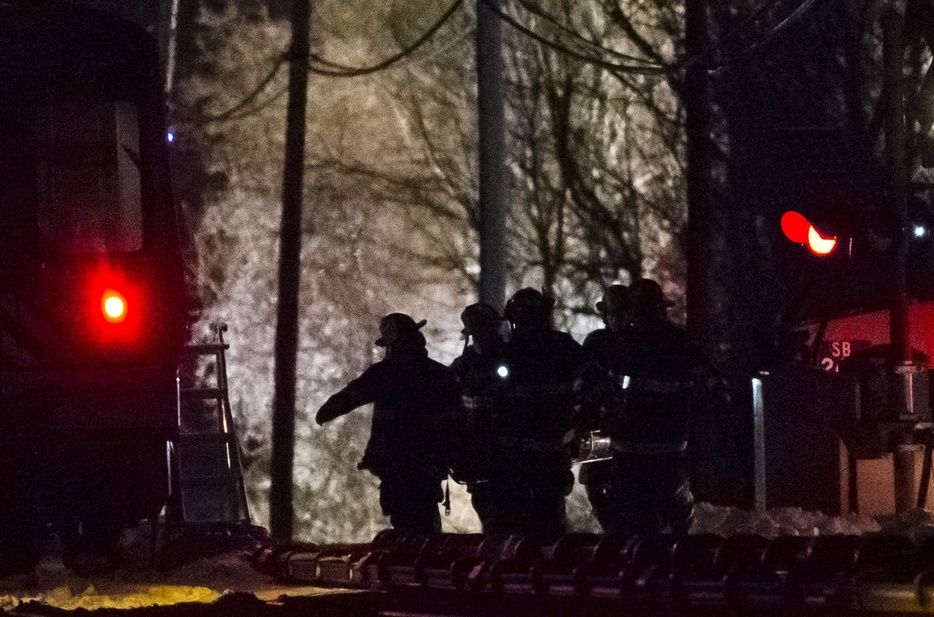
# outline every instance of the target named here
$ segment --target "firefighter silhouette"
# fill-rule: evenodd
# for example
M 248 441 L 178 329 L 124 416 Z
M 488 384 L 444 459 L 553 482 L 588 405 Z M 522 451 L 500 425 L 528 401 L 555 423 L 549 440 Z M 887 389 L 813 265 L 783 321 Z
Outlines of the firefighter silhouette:
M 629 286 L 629 318 L 615 344 L 606 351 L 606 360 L 613 383 L 613 393 L 604 411 L 603 425 L 611 437 L 612 457 L 609 496 L 613 511 L 607 522 L 608 532 L 619 535 L 654 534 L 667 531 L 679 536 L 687 533 L 693 518 L 694 497 L 691 490 L 687 455 L 687 437 L 691 412 L 707 399 L 707 391 L 717 381 L 706 359 L 689 341 L 686 331 L 667 320 L 666 310 L 671 304 L 665 297 L 658 283 L 650 279 L 639 279 Z
M 490 305 L 482 303 L 468 305 L 461 314 L 465 344 L 464 352 L 452 362 L 451 366 L 458 382 L 461 404 L 457 420 L 454 424 L 457 431 L 452 451 L 451 476 L 455 481 L 466 484 L 473 507 L 484 529 L 488 528 L 493 513 L 489 487 L 493 446 L 492 415 L 504 412 L 507 370 L 504 357 L 506 344 L 503 331 L 504 318 Z
M 572 413 L 573 382 L 582 359 L 582 348 L 569 334 L 554 330 L 550 324 L 554 300 L 529 287 L 516 292 L 507 302 L 504 313 L 512 328 L 512 334 L 506 346 L 502 373 L 505 384 L 505 399 L 503 407 L 492 414 L 493 454 L 489 480 L 490 512 L 486 529 L 491 532 L 525 533 L 532 542 L 552 543 L 566 531 L 565 498 L 573 487 L 570 447 L 573 440 Z
M 614 384 L 612 376 L 620 346 L 625 345 L 625 330 L 630 318 L 629 288 L 621 284 L 613 284 L 606 288 L 602 298 L 594 305 L 604 322 L 605 327 L 589 333 L 583 343 L 585 359 L 580 376 L 575 385 L 577 399 L 575 409 L 575 428 L 579 436 L 597 435 L 603 436 L 601 420 L 614 392 Z M 582 462 L 578 474 L 578 482 L 584 487 L 594 515 L 604 532 L 610 528 L 610 518 L 613 508 L 610 500 L 611 462 L 609 458 L 601 458 Z
M 426 322 L 416 322 L 407 314 L 391 313 L 380 321 L 380 337 L 375 344 L 386 348 L 385 356 L 325 402 L 316 414 L 317 424 L 323 424 L 368 403 L 374 403 L 370 437 L 358 469 L 366 469 L 380 480 L 379 497 L 383 513 L 388 516 L 392 527 L 422 533 L 435 533 L 441 530 L 438 504 L 443 500 L 442 482 L 447 476 L 447 431 L 457 403 L 456 384 L 452 373 L 445 365 L 428 358 L 425 338 L 419 330 Z

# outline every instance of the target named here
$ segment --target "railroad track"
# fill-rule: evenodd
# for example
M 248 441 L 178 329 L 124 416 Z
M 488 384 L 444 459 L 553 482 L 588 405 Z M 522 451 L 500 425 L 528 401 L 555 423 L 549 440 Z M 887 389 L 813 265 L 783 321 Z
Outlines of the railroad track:
M 454 534 L 421 535 L 385 530 L 368 543 L 359 544 L 263 546 L 254 556 L 254 567 L 286 582 L 372 592 L 375 613 L 388 616 L 556 615 L 757 615 L 934 613 L 934 540 L 915 544 L 907 536 L 892 534 L 760 537 L 755 535 L 722 536 L 711 534 L 690 535 L 680 541 L 665 535 L 653 538 L 630 537 L 620 540 L 589 533 L 569 534 L 551 546 L 534 546 L 524 536 L 506 535 Z

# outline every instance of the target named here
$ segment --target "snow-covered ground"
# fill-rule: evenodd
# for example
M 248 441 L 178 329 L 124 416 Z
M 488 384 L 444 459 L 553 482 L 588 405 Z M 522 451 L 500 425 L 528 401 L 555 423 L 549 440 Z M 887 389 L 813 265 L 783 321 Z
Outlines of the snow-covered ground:
M 115 572 L 91 576 L 80 576 L 62 566 L 60 548 L 52 535 L 42 559 L 33 573 L 0 578 L 0 609 L 8 611 L 32 602 L 67 610 L 82 609 L 125 609 L 195 602 L 210 603 L 227 594 L 249 593 L 262 600 L 273 600 L 283 595 L 302 596 L 336 592 L 307 586 L 290 586 L 281 584 L 253 568 L 246 550 L 230 551 L 186 563 L 167 572 L 160 572 L 152 567 L 150 537 L 147 529 L 141 528 L 126 531 L 123 538 L 125 566 Z M 934 533 L 934 514 L 920 510 L 908 512 L 895 519 L 884 521 L 857 515 L 834 517 L 797 508 L 781 508 L 759 513 L 701 503 L 697 507 L 692 533 L 717 533 L 724 536 L 742 533 L 754 533 L 770 538 L 787 535 L 863 534 L 881 532 L 904 533 L 917 542 Z
M 242 592 L 252 594 L 263 600 L 272 600 L 282 595 L 284 589 L 268 576 L 257 571 L 251 566 L 248 549 L 229 551 L 188 562 L 167 571 L 154 569 L 149 529 L 144 522 L 139 528 L 127 530 L 122 539 L 124 565 L 114 572 L 82 576 L 66 568 L 62 563 L 61 548 L 54 535 L 50 536 L 42 557 L 34 572 L 0 578 L 0 610 L 9 611 L 27 603 L 33 602 L 65 610 L 124 609 L 154 606 L 167 606 L 182 603 L 211 603 L 225 595 Z M 327 591 L 308 587 L 294 587 L 294 594 L 308 595 Z

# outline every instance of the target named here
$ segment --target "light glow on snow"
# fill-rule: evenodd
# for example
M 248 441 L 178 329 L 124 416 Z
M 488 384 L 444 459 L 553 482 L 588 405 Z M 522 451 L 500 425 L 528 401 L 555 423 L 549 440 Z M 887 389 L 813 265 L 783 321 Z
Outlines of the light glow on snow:
M 355 592 L 351 590 L 327 589 L 311 586 L 279 585 L 268 575 L 255 570 L 247 558 L 248 551 L 234 551 L 196 560 L 165 572 L 151 568 L 148 531 L 143 524 L 139 529 L 126 530 L 122 544 L 125 566 L 113 573 L 82 577 L 65 568 L 61 562 L 61 546 L 54 542 L 44 548 L 42 559 L 34 572 L 0 579 L 0 611 L 14 611 L 31 602 L 64 610 L 127 609 L 188 603 L 212 603 L 229 594 L 238 593 L 252 594 L 260 601 L 275 602 L 286 596 L 293 597 Z M 840 517 L 794 508 L 775 508 L 762 513 L 698 502 L 691 534 L 715 533 L 725 536 L 747 533 L 757 534 L 770 539 L 784 535 L 812 536 L 837 534 L 904 533 L 917 542 L 934 534 L 934 515 L 923 510 L 915 510 L 905 513 L 882 525 L 874 518 L 854 514 Z

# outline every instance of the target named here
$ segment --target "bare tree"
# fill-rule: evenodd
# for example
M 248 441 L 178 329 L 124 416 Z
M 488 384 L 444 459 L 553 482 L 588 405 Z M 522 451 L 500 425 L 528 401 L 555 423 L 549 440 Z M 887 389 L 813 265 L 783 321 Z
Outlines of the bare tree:
M 538 208 L 538 216 L 527 216 L 537 234 L 531 243 L 542 258 L 544 284 L 570 298 L 570 311 L 587 312 L 601 285 L 618 279 L 631 280 L 649 274 L 674 282 L 674 292 L 684 284 L 674 272 L 665 272 L 651 263 L 667 251 L 681 252 L 678 243 L 686 214 L 680 158 L 683 143 L 680 106 L 662 68 L 650 75 L 637 75 L 604 63 L 586 62 L 562 47 L 546 47 L 526 37 L 514 41 L 511 70 L 515 83 L 512 102 L 517 126 L 515 140 L 535 147 L 517 148 L 519 181 L 537 188 L 532 201 L 550 200 L 552 209 Z M 599 20 L 580 18 L 580 7 L 571 2 L 550 2 L 528 7 L 534 23 L 558 24 L 602 50 L 642 52 L 633 45 L 628 31 L 616 26 L 613 15 L 602 15 Z M 541 226 L 549 220 L 561 242 L 546 246 Z
M 541 285 L 558 296 L 567 320 L 578 314 L 592 314 L 592 304 L 603 284 L 651 273 L 671 281 L 675 292 L 683 285 L 678 268 L 663 271 L 655 266 L 672 261 L 665 256 L 680 252 L 678 244 L 685 214 L 680 158 L 682 146 L 680 107 L 663 71 L 649 77 L 624 75 L 544 45 L 520 31 L 507 30 L 505 54 L 507 93 L 507 148 L 511 173 L 510 263 L 513 285 Z M 408 205 L 408 213 L 419 221 L 414 227 L 425 241 L 414 243 L 425 250 L 416 256 L 427 267 L 455 272 L 475 287 L 478 220 L 476 207 L 475 130 L 471 56 L 461 44 L 445 55 L 406 66 L 395 81 L 396 112 L 407 128 L 407 161 L 357 162 L 349 166 L 346 158 L 332 160 L 333 168 L 371 181 L 361 189 L 371 191 L 376 199 Z M 588 22 L 593 45 L 612 44 L 630 50 L 627 34 L 604 15 L 597 24 Z M 548 20 L 568 20 L 567 29 L 580 26 L 572 21 L 582 11 L 570 2 L 550 2 Z M 457 28 L 470 27 L 470 14 L 461 15 Z M 523 18 L 545 19 L 533 10 Z M 440 221 L 445 225 L 435 228 L 427 221 Z M 460 234 L 450 233 L 458 225 Z
M 774 165 L 776 129 L 794 123 L 844 121 L 877 158 L 878 42 L 871 0 L 851 3 L 710 3 L 713 44 L 704 54 L 685 58 L 682 3 L 549 0 L 517 0 L 502 4 L 511 206 L 509 229 L 511 286 L 540 285 L 559 297 L 563 325 L 581 331 L 593 325 L 591 306 L 605 283 L 650 275 L 663 281 L 669 294 L 682 299 L 685 280 L 685 66 L 700 62 L 712 81 L 711 163 L 718 259 L 708 272 L 717 287 L 713 350 L 740 381 L 769 359 L 767 340 L 794 315 L 787 302 L 794 282 L 777 226 L 779 173 Z M 320 3 L 309 94 L 316 112 L 309 125 L 306 189 L 318 207 L 302 220 L 314 233 L 303 254 L 302 288 L 313 301 L 302 306 L 299 394 L 300 473 L 295 482 L 302 536 L 365 539 L 379 522 L 372 482 L 353 468 L 367 431 L 365 413 L 319 431 L 309 420 L 318 402 L 374 360 L 372 343 L 378 316 L 390 310 L 422 311 L 430 319 L 428 334 L 442 360 L 457 352 L 457 314 L 475 296 L 478 277 L 477 149 L 472 6 L 414 0 L 383 6 L 357 2 L 358 14 L 336 0 Z M 198 53 L 181 72 L 176 101 L 203 153 L 207 184 L 204 210 L 196 217 L 199 283 L 206 319 L 222 317 L 232 322 L 232 384 L 245 392 L 238 407 L 257 472 L 256 491 L 262 492 L 269 405 L 273 278 L 283 111 L 282 35 L 284 26 L 257 10 L 231 7 L 201 11 Z M 374 72 L 353 71 L 409 48 L 433 27 L 435 34 L 401 61 Z M 930 53 L 922 46 L 908 66 L 918 77 Z M 920 106 L 913 119 L 934 118 Z

